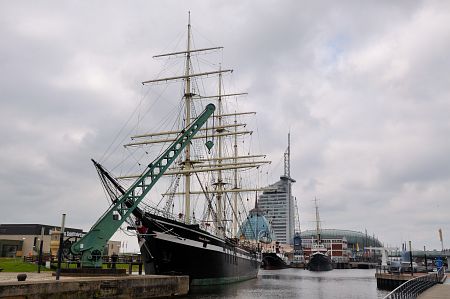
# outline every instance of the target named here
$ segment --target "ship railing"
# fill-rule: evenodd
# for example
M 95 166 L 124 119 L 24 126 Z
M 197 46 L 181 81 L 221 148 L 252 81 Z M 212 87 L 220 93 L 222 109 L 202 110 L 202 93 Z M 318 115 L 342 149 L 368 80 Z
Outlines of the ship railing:
M 179 221 L 180 219 L 180 215 L 176 216 L 175 214 L 171 213 L 168 212 L 149 205 L 146 205 L 144 209 L 145 211 L 154 215 L 165 217 L 172 220 Z
M 147 205 L 142 209 L 146 212 L 150 213 L 154 215 L 160 216 L 176 221 L 184 220 L 183 215 L 179 214 L 177 215 L 149 205 Z M 200 225 L 201 228 L 209 233 L 215 235 L 214 228 L 209 222 L 199 221 L 198 219 L 192 218 L 189 220 L 189 224 L 194 225 Z
M 429 288 L 439 283 L 443 282 L 445 274 L 445 267 L 441 267 L 436 273 L 432 273 L 414 278 L 407 281 L 395 289 L 390 293 L 383 298 L 385 299 L 403 299 L 416 298 L 423 292 Z

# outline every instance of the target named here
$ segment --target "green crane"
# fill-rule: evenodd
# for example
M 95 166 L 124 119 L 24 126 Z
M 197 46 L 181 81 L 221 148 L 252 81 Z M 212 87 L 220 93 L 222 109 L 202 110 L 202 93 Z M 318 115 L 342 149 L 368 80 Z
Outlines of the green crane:
M 148 165 L 148 167 L 143 173 L 123 195 L 118 198 L 92 227 L 90 231 L 79 240 L 71 246 L 71 252 L 76 255 L 81 255 L 82 267 L 101 267 L 102 263 L 101 257 L 104 247 L 115 232 L 116 232 L 155 184 L 183 150 L 193 137 L 207 121 L 215 110 L 214 104 L 208 104 L 205 109 L 179 136 L 175 142 L 156 159 Z M 208 147 L 212 145 L 211 141 L 207 141 Z

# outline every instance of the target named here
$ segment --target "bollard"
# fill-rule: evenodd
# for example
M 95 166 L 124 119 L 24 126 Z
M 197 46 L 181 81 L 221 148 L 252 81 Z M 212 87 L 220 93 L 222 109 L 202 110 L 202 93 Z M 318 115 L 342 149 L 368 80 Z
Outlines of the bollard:
M 18 281 L 25 281 L 27 277 L 27 274 L 21 273 L 23 274 L 18 274 L 17 277 Z

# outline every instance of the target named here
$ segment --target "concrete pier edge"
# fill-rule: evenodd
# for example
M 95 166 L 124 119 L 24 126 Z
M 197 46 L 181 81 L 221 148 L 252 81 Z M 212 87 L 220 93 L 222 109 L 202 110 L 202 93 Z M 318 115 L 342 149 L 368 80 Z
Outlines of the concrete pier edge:
M 142 276 L 110 277 L 79 277 L 60 281 L 53 280 L 14 282 L 0 282 L 0 298 L 7 298 L 11 299 L 16 298 L 61 298 L 65 299 L 86 298 L 153 298 L 186 295 L 189 290 L 189 276 L 171 276 L 149 275 Z

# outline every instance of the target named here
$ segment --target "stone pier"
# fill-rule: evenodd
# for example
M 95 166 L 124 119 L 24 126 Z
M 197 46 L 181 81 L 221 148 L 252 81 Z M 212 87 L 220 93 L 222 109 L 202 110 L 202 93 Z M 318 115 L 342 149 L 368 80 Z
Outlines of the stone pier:
M 54 277 L 46 277 L 42 279 L 38 277 L 31 275 L 34 278 L 22 282 L 14 281 L 10 279 L 0 279 L 0 298 L 16 299 L 33 298 L 33 299 L 56 298 L 66 299 L 85 298 L 153 298 L 174 296 L 187 294 L 189 290 L 189 276 L 170 276 L 148 275 L 137 276 L 101 277 L 64 277 L 57 282 Z

